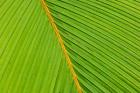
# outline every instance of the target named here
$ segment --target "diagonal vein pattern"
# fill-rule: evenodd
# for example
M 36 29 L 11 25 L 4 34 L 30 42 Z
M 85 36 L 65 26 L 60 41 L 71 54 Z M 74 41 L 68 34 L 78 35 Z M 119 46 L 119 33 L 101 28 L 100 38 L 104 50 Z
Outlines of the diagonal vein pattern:
M 58 39 L 55 34 L 54 30 L 51 25 L 48 18 L 45 13 L 39 0 L 3 0 L 2 4 L 0 4 L 0 93 L 77 93 L 77 89 L 74 82 L 73 78 L 68 67 L 66 58 L 60 45 Z
M 66 49 L 63 43 L 63 41 L 59 33 L 58 28 L 57 28 L 55 23 L 52 17 L 47 5 L 44 0 L 41 0 L 43 8 L 44 8 L 47 15 L 52 25 L 52 27 L 53 27 L 56 34 L 58 38 L 60 44 L 63 50 L 65 56 L 68 63 L 68 65 L 70 69 L 72 75 L 75 83 L 77 87 L 78 93 L 82 93 L 82 92 L 81 88 L 77 79 L 77 75 L 76 75 L 72 65 L 72 63 L 70 59 Z
M 65 45 L 72 62 L 74 65 L 74 69 L 78 77 L 80 85 L 85 93 L 140 93 L 140 15 L 140 2 L 132 0 L 47 0 L 48 5 L 51 12 L 53 16 L 57 26 L 59 30 Z

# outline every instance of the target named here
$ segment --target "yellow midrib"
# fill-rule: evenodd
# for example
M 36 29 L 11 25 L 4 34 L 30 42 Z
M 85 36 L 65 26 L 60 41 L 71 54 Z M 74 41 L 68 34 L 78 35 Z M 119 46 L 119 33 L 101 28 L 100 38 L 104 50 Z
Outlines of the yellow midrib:
M 82 93 L 82 89 L 77 78 L 77 76 L 73 68 L 73 66 L 69 56 L 66 49 L 62 39 L 59 33 L 59 31 L 55 23 L 50 11 L 49 10 L 47 3 L 43 0 L 41 0 L 42 7 L 44 8 L 45 12 L 48 17 L 49 20 L 54 30 L 60 44 L 64 53 L 64 55 L 66 59 L 68 65 L 71 73 L 73 77 L 73 79 L 75 83 L 78 93 Z

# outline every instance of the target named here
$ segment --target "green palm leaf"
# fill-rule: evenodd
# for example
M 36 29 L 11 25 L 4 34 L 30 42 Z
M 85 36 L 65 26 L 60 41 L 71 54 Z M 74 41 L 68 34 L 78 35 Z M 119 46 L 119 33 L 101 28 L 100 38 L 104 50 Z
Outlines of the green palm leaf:
M 67 64 L 66 60 L 60 45 L 51 25 L 48 20 L 48 18 L 45 13 L 40 2 L 41 1 L 35 0 L 36 1 L 30 0 L 15 0 L 7 0 L 2 4 L 0 18 L 1 16 L 0 27 L 0 81 L 0 93 L 73 93 L 77 92 L 76 88 L 69 70 Z
M 78 0 L 72 1 L 64 0 L 58 1 L 48 0 L 49 7 L 55 19 L 56 23 L 65 43 L 65 45 L 73 62 L 76 73 L 77 73 L 80 84 L 84 90 L 84 92 L 91 93 L 98 93 L 102 92 L 107 93 L 116 93 L 114 92 L 120 93 L 124 92 L 126 93 L 130 92 L 132 93 L 136 93 L 140 92 L 140 36 L 139 31 L 140 33 L 140 25 L 139 6 L 134 3 L 138 2 L 132 1 L 124 1 L 118 0 L 120 1 L 110 0 Z
M 81 93 L 80 86 L 84 93 L 140 93 L 140 15 L 140 5 L 139 1 L 127 0 L 58 0 L 47 0 L 45 5 L 38 0 L 2 0 L 0 4 L 0 93 L 74 93 L 76 92 Z M 55 22 L 50 17 L 50 13 L 45 9 L 48 5 Z M 59 37 L 58 28 L 61 36 Z M 55 27 L 55 23 L 57 25 L 58 29 Z M 65 45 L 63 47 L 63 40 Z M 78 82 L 76 78 L 76 77 L 78 77 Z

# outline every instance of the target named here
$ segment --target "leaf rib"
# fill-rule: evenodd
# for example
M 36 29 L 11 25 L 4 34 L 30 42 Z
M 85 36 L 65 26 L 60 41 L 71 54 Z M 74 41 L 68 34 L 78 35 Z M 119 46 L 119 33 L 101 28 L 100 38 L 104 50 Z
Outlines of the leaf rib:
M 71 73 L 73 77 L 73 79 L 77 88 L 78 93 L 82 93 L 82 89 L 77 78 L 77 76 L 73 68 L 73 66 L 69 56 L 66 49 L 62 39 L 59 33 L 59 31 L 55 23 L 50 11 L 49 10 L 48 6 L 44 0 L 41 0 L 42 7 L 44 8 L 45 12 L 48 17 L 49 21 L 51 24 L 54 30 L 60 44 L 63 51 L 68 65 Z

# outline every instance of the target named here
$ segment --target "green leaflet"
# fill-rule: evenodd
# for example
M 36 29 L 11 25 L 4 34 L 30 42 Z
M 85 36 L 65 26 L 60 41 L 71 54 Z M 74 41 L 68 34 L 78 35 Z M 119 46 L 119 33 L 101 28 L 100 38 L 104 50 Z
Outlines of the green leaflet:
M 67 63 L 60 45 L 56 36 L 49 21 L 47 16 L 44 11 L 39 0 L 7 0 L 2 2 L 0 6 L 0 93 L 76 93 L 77 91 L 73 80 L 68 67 Z
M 140 93 L 140 15 L 140 2 L 132 0 L 46 0 L 49 7 L 55 20 L 61 35 L 63 39 L 67 50 L 72 61 L 74 65 L 74 69 L 78 77 L 79 81 L 84 93 Z M 70 72 L 63 52 L 56 36 L 45 12 L 43 9 L 39 0 L 1 0 L 0 7 L 0 93 L 73 93 L 77 92 L 72 76 Z
M 85 93 L 124 93 L 140 93 L 140 15 L 140 4 L 138 1 L 126 0 L 58 0 L 60 1 L 54 0 L 47 0 L 48 3 L 57 25 L 63 38 L 66 47 L 72 60 L 76 72 L 81 86 L 84 90 Z

